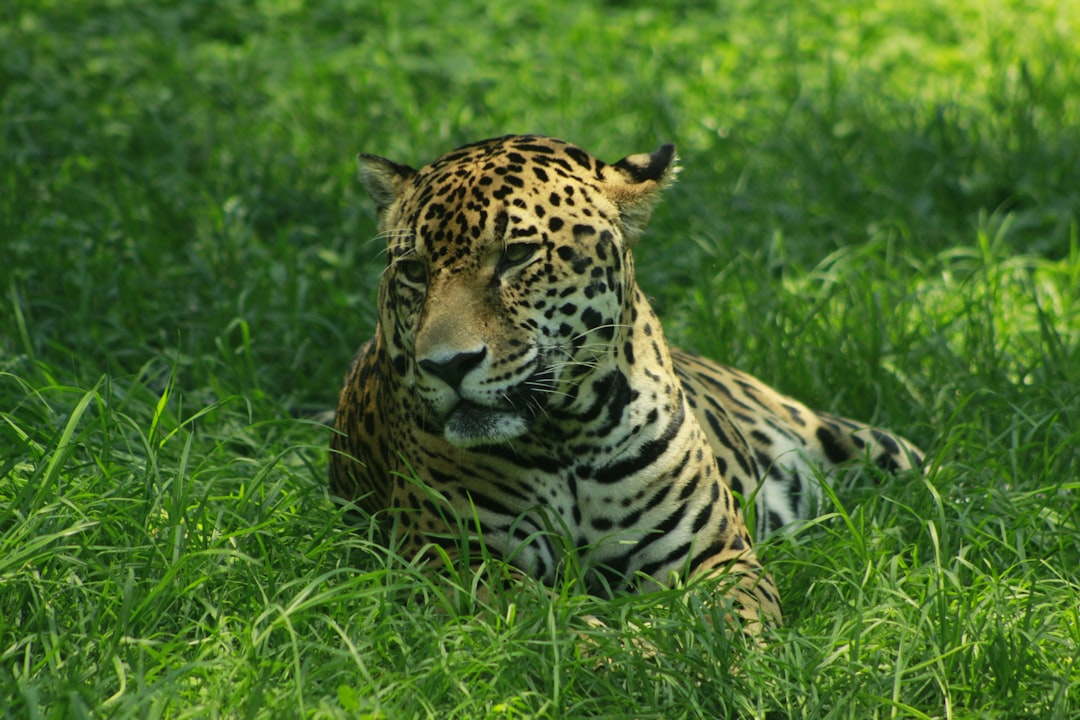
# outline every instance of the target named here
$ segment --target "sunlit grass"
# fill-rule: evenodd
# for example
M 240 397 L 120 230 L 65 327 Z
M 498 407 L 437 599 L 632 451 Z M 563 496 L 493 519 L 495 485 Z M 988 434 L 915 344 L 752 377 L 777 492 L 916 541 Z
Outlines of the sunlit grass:
M 214 2 L 15 2 L 0 10 L 0 708 L 4 717 L 621 718 L 737 717 L 802 718 L 1074 718 L 1079 706 L 1080 429 L 1080 55 L 1078 3 L 572 3 Z M 465 141 L 526 130 L 566 137 L 609 161 L 675 140 L 685 168 L 636 249 L 638 275 L 674 342 L 745 369 L 816 406 L 884 424 L 927 449 L 930 470 L 840 489 L 823 518 L 761 548 L 784 594 L 787 623 L 761 647 L 727 633 L 699 587 L 605 600 L 580 595 L 571 581 L 549 592 L 530 583 L 475 589 L 482 580 L 463 568 L 431 580 L 385 545 L 377 527 L 350 519 L 325 497 L 328 431 L 310 418 L 331 407 L 351 353 L 374 326 L 374 290 L 383 260 L 371 206 L 352 177 L 358 150 L 418 165 Z

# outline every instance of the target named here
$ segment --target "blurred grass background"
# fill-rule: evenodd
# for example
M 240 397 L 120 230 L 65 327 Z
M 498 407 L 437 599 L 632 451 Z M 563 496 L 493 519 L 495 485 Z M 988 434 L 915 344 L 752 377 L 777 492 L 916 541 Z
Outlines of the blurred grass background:
M 11 717 L 1075 717 L 1077 697 L 1080 435 L 1080 3 L 1064 2 L 564 2 L 203 1 L 9 0 L 0 10 L 0 711 Z M 658 305 L 671 341 L 750 371 L 813 405 L 888 425 L 928 448 L 935 467 L 926 481 L 909 478 L 841 496 L 837 517 L 766 549 L 788 601 L 789 624 L 763 653 L 709 631 L 691 594 L 604 603 L 526 593 L 474 618 L 360 532 L 348 534 L 324 494 L 327 431 L 304 418 L 331 406 L 351 354 L 374 327 L 374 292 L 382 262 L 372 208 L 354 180 L 354 154 L 369 151 L 418 166 L 463 143 L 514 131 L 563 136 L 609 161 L 676 141 L 685 168 L 637 250 L 639 280 Z M 581 606 L 607 619 L 614 664 L 598 676 L 567 630 Z M 651 634 L 660 658 L 643 658 L 625 638 Z

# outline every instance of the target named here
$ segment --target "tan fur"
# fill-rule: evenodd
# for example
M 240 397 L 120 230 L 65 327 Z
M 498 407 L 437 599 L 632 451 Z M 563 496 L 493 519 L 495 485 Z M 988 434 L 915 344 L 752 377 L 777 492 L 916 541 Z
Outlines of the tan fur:
M 332 444 L 331 491 L 391 526 L 404 552 L 421 553 L 435 544 L 455 553 L 465 535 L 481 536 L 489 550 L 548 583 L 559 579 L 572 555 L 591 590 L 651 587 L 694 575 L 724 575 L 721 592 L 750 630 L 782 620 L 779 592 L 756 556 L 736 495 L 756 498 L 759 532 L 768 532 L 809 512 L 815 473 L 834 474 L 845 460 L 861 457 L 901 470 L 919 461 L 918 451 L 901 439 L 841 418 L 814 412 L 743 373 L 668 348 L 659 321 L 635 282 L 631 249 L 660 193 L 677 171 L 673 146 L 608 165 L 561 141 L 531 136 L 509 136 L 461 148 L 417 171 L 374 156 L 361 155 L 361 179 L 380 208 L 380 229 L 388 241 L 388 266 L 379 291 L 379 322 L 374 339 L 359 350 L 341 392 Z

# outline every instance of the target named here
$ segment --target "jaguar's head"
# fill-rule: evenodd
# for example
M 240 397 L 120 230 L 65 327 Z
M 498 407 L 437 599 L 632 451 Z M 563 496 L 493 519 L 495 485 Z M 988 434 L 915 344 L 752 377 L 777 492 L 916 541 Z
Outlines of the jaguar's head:
M 629 253 L 662 189 L 676 173 L 674 145 L 665 145 L 652 153 L 631 155 L 610 166 L 564 141 L 534 136 L 507 136 L 462 147 L 418 170 L 370 155 L 359 156 L 361 181 L 379 207 L 380 230 L 387 243 L 387 267 L 379 289 L 379 325 L 397 380 L 415 399 L 428 424 L 440 429 L 447 441 L 461 447 L 505 442 L 526 434 L 539 417 L 569 417 L 584 411 L 588 393 L 580 392 L 600 368 L 611 365 L 625 349 L 634 291 L 633 264 Z

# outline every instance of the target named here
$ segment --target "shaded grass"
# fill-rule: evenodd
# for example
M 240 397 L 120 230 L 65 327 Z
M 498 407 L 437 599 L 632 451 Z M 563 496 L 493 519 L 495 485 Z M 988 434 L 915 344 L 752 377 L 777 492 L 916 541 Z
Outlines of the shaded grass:
M 1080 701 L 1078 496 L 1080 123 L 1077 4 L 725 3 L 461 3 L 432 8 L 380 2 L 158 4 L 85 1 L 7 4 L 0 12 L 0 709 L 8 717 L 1073 717 Z M 373 296 L 382 261 L 371 208 L 353 182 L 352 154 L 363 149 L 419 164 L 462 142 L 520 130 L 562 135 L 610 160 L 676 139 L 686 168 L 637 249 L 639 278 L 658 303 L 671 340 L 748 370 L 813 404 L 902 430 L 929 451 L 931 472 L 841 489 L 825 518 L 762 548 L 786 598 L 787 623 L 762 650 L 726 635 L 698 589 L 600 601 L 566 588 L 491 587 L 491 601 L 473 601 L 473 575 L 428 581 L 362 523 L 352 531 L 325 495 L 326 430 L 302 418 L 331 406 L 349 355 L 374 325 Z

